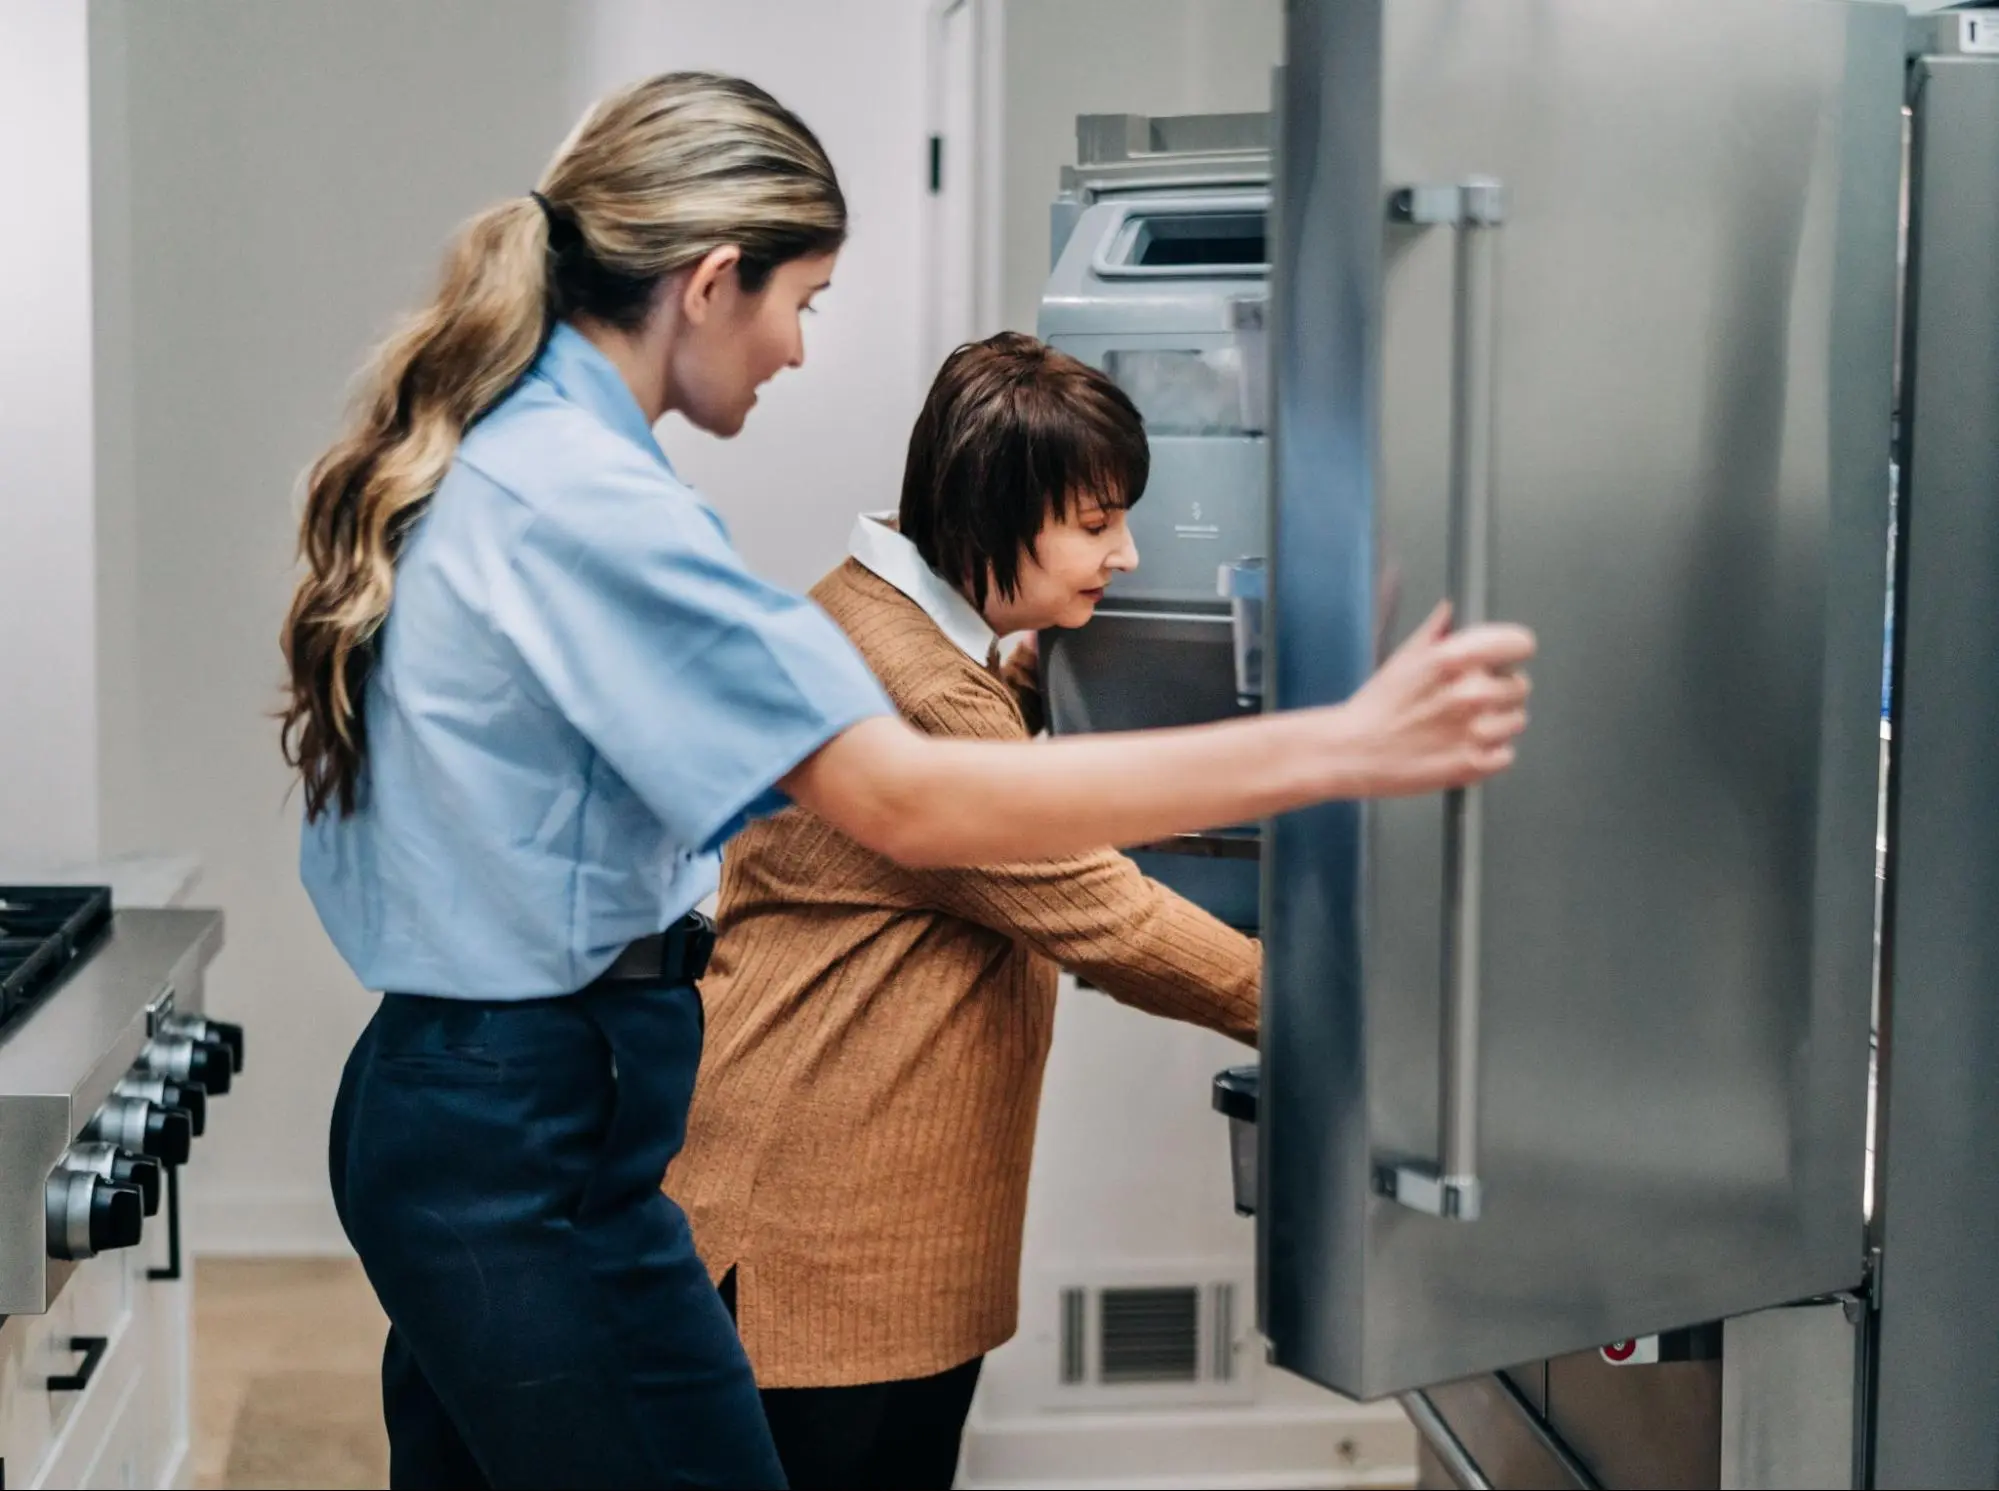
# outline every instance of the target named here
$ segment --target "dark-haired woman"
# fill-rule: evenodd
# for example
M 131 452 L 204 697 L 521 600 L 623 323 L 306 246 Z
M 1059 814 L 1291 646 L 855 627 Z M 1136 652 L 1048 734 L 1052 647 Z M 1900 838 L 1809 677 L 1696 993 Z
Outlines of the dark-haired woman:
M 1260 947 L 1152 880 L 1112 849 L 974 870 L 900 867 L 803 807 L 757 823 L 732 843 L 723 871 L 716 957 L 702 989 L 709 1032 L 687 1140 L 667 1187 L 686 1208 L 702 1255 L 732 1302 L 792 1487 L 949 1488 L 982 1358 L 1015 1332 L 1028 1173 L 1060 967 L 1132 1006 L 1255 1041 Z M 911 437 L 899 513 L 857 520 L 848 558 L 811 592 L 863 653 L 906 720 L 932 736 L 1026 742 L 1042 723 L 1032 654 L 1000 662 L 999 637 L 1087 623 L 1114 578 L 1138 564 L 1126 513 L 1146 489 L 1150 451 L 1137 409 L 1106 375 L 1022 335 L 1007 334 L 958 350 L 939 372 Z
M 724 437 L 738 433 L 764 381 L 802 361 L 799 313 L 829 282 L 847 214 L 831 165 L 807 128 L 762 91 L 732 78 L 678 73 L 640 83 L 598 104 L 558 152 L 535 191 L 475 217 L 452 249 L 438 296 L 377 354 L 349 429 L 311 471 L 302 526 L 303 576 L 284 630 L 291 685 L 283 739 L 305 789 L 302 876 L 327 931 L 364 986 L 387 992 L 349 1060 L 334 1114 L 330 1172 L 343 1223 L 392 1324 L 382 1371 L 395 1486 L 759 1485 L 782 1479 L 745 1356 L 660 1176 L 680 1144 L 703 1036 L 698 981 L 713 935 L 693 909 L 716 883 L 718 849 L 751 820 L 796 801 L 896 863 L 936 867 L 1058 855 L 1360 794 L 1425 792 L 1502 770 L 1524 721 L 1526 634 L 1515 628 L 1427 629 L 1343 705 L 1239 724 L 1060 747 L 930 739 L 902 723 L 841 631 L 812 603 L 750 575 L 714 514 L 673 473 L 650 430 L 669 411 Z

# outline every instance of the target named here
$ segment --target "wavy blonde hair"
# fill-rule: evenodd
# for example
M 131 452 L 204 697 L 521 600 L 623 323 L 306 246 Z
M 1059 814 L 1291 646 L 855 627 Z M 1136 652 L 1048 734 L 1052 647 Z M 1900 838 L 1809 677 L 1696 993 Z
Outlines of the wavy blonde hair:
M 739 246 L 738 276 L 753 294 L 784 261 L 840 247 L 847 227 L 846 206 L 831 163 L 812 131 L 768 94 L 746 81 L 707 73 L 675 73 L 630 86 L 595 105 L 556 154 L 534 194 L 500 203 L 465 223 L 450 248 L 436 297 L 381 344 L 364 371 L 348 428 L 308 473 L 298 552 L 305 566 L 280 639 L 290 676 L 280 738 L 286 760 L 301 775 L 308 818 L 354 812 L 366 748 L 363 702 L 377 634 L 391 607 L 397 555 L 456 453 L 465 430 L 503 398 L 532 366 L 556 320 L 580 314 L 634 330 L 650 315 L 661 280 L 723 246 Z

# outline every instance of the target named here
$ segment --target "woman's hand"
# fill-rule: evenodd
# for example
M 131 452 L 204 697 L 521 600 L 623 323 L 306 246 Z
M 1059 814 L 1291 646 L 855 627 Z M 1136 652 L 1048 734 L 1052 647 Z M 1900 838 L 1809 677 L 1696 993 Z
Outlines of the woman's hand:
M 1509 767 L 1514 759 L 1514 741 L 1526 727 L 1529 679 L 1518 670 L 1536 651 L 1533 633 L 1516 625 L 1492 624 L 1451 631 L 1449 604 L 1441 604 L 1344 705 L 1332 751 L 1361 769 L 1365 796 L 1400 796 L 1471 785 Z

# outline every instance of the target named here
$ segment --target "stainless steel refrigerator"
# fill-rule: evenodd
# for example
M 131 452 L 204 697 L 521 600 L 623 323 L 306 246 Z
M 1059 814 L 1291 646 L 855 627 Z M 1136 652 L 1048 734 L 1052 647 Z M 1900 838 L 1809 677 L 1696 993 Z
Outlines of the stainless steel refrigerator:
M 1957 1091 L 1916 1113 L 1917 1069 L 1888 1065 L 1883 1215 L 1866 1213 L 1884 593 L 1896 377 L 1897 229 L 1910 79 L 1903 7 L 1847 0 L 1291 0 L 1277 110 L 1271 305 L 1272 462 L 1266 696 L 1279 709 L 1344 699 L 1435 596 L 1537 628 L 1533 727 L 1516 770 L 1478 792 L 1294 813 L 1268 827 L 1263 882 L 1267 975 L 1257 1132 L 1260 1321 L 1277 1364 L 1361 1398 L 1403 1393 L 1429 1442 L 1428 1474 L 1475 1484 L 1769 1484 L 1824 1471 L 1869 1484 L 1892 1344 L 1896 1205 L 1958 1272 L 1925 1285 L 1995 1324 L 1936 1188 L 1955 1184 L 1995 1214 L 1991 1101 Z M 1986 79 L 1949 92 L 1973 133 L 1952 145 L 1976 204 L 1954 195 L 1957 287 L 1923 302 L 1958 338 L 1929 355 L 1912 292 L 1905 374 L 1937 389 L 1932 440 L 1955 453 L 1926 459 L 1921 407 L 1905 427 L 1901 698 L 1938 716 L 1926 796 L 1929 877 L 1992 887 L 1999 805 L 1960 751 L 1998 720 L 1999 667 L 1968 676 L 1924 606 L 1989 635 L 1999 566 L 1984 574 L 1924 519 L 1925 479 L 1948 466 L 1961 505 L 1993 507 L 1995 446 L 1994 117 L 1982 93 L 1999 67 L 1957 50 Z M 1949 1006 L 1932 1058 L 1999 1049 L 1983 978 L 1999 942 L 1955 890 L 1922 955 L 1941 963 L 1923 996 L 1909 989 L 1914 878 L 1887 897 L 1905 933 L 1890 987 Z M 1914 1307 L 1905 1318 L 1908 1395 L 1951 1358 Z M 1613 1367 L 1598 1347 L 1657 1336 L 1659 1369 Z M 1913 735 L 1892 814 L 1910 826 L 1922 736 Z M 1916 1180 L 1896 1123 L 1951 1163 Z M 1993 1437 L 1957 1415 L 1961 1468 Z M 1919 85 L 1915 236 L 1928 183 Z M 1964 518 L 1981 559 L 1990 512 Z

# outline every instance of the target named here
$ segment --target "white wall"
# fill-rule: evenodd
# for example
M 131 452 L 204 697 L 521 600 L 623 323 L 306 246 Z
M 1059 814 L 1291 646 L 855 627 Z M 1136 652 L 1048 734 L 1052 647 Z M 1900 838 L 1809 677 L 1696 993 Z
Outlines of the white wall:
M 715 500 L 749 561 L 778 581 L 807 587 L 843 554 L 854 513 L 897 506 L 907 437 L 932 369 L 920 366 L 920 217 L 926 181 L 927 135 L 923 113 L 923 0 L 772 0 L 712 5 L 680 0 L 599 0 L 585 7 L 584 71 L 596 87 L 667 67 L 705 66 L 750 77 L 795 109 L 826 145 L 850 202 L 851 235 L 819 314 L 807 319 L 805 368 L 782 376 L 762 395 L 747 436 L 720 442 L 673 421 L 662 441 L 681 473 Z
M 0 11 L 0 639 L 0 856 L 23 862 L 90 856 L 98 847 L 92 451 L 90 156 L 86 14 L 67 0 L 10 0 Z
M 345 387 L 371 341 L 426 289 L 451 227 L 490 200 L 526 191 L 587 101 L 610 86 L 653 71 L 700 66 L 739 70 L 768 87 L 822 133 L 850 195 L 855 231 L 821 315 L 808 324 L 808 366 L 779 380 L 732 446 L 669 427 L 662 434 L 684 473 L 716 499 L 752 563 L 780 580 L 804 585 L 837 560 L 855 510 L 895 498 L 904 437 L 918 400 L 915 221 L 922 189 L 920 10 L 915 0 L 773 0 L 719 7 L 682 0 L 292 0 L 185 0 L 171 7 L 98 0 L 100 183 L 111 240 L 98 245 L 105 340 L 121 349 L 99 384 L 106 511 L 132 540 L 106 597 L 107 634 L 126 634 L 128 656 L 105 659 L 106 712 L 135 721 L 104 753 L 105 848 L 193 848 L 207 865 L 196 900 L 226 909 L 229 944 L 209 983 L 212 1006 L 249 1024 L 252 1059 L 192 1170 L 198 1246 L 244 1252 L 339 1249 L 323 1166 L 326 1122 L 342 1059 L 372 1004 L 332 953 L 296 881 L 296 810 L 268 715 L 278 698 L 277 630 L 291 589 L 297 477 L 335 430 Z

